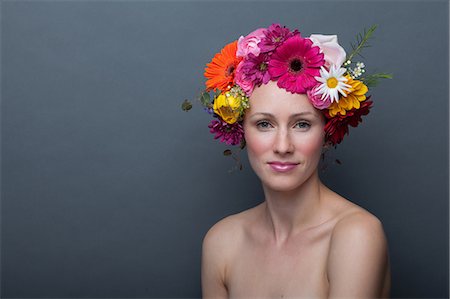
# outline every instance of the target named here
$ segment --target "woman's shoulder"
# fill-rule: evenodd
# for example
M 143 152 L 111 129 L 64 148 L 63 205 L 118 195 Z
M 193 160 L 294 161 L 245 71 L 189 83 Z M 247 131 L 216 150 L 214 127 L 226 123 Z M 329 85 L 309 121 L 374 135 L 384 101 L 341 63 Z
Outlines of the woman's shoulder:
M 257 212 L 258 206 L 256 206 L 237 213 L 226 216 L 218 221 L 209 228 L 204 238 L 204 243 L 214 244 L 214 247 L 220 247 L 224 251 L 223 254 L 231 255 L 238 250 L 239 245 L 244 241 L 246 232 L 245 229 L 251 226 L 251 223 L 257 219 Z
M 243 218 L 239 216 L 240 212 L 239 214 L 234 214 L 226 216 L 218 221 L 213 225 L 209 229 L 205 237 L 215 238 L 219 238 L 223 240 L 228 239 L 226 238 L 231 238 L 237 234 L 241 226 L 242 219 Z
M 235 255 L 239 253 L 239 247 L 243 238 L 243 230 L 246 212 L 245 211 L 240 213 L 230 215 L 223 218 L 209 228 L 203 239 L 202 246 L 202 256 L 204 272 L 206 273 L 208 267 L 214 267 L 214 273 L 219 273 L 220 279 L 224 284 L 226 282 L 227 268 L 234 259 Z
M 355 241 L 363 247 L 362 242 L 369 240 L 372 245 L 376 245 L 379 248 L 385 247 L 387 243 L 383 225 L 380 219 L 375 215 L 363 207 L 328 189 L 328 201 L 333 214 L 335 215 L 331 232 L 330 246 L 332 247 L 351 246 Z
M 372 229 L 376 227 L 381 227 L 382 223 L 380 219 L 376 216 L 367 210 L 359 206 L 358 206 L 351 210 L 342 214 L 336 222 L 334 229 L 334 233 L 336 234 L 342 231 L 346 231 L 351 230 L 351 231 Z
M 350 208 L 340 214 L 335 223 L 331 236 L 331 244 L 335 243 L 340 244 L 344 242 L 350 242 L 357 239 L 363 241 L 370 238 L 371 242 L 384 243 L 386 238 L 382 222 L 378 217 L 359 205 L 351 203 Z
M 346 213 L 337 219 L 331 233 L 330 244 L 331 249 L 339 248 L 350 251 L 359 249 L 363 250 L 368 247 L 372 247 L 372 249 L 384 249 L 387 244 L 386 237 L 382 223 L 378 217 L 363 208 L 359 207 L 350 212 Z M 356 245 L 355 248 L 351 246 Z
M 330 214 L 334 215 L 336 219 L 334 229 L 336 231 L 345 230 L 354 227 L 368 226 L 372 226 L 381 225 L 381 221 L 373 214 L 366 209 L 353 202 L 333 191 L 327 188 L 327 200 L 329 208 L 332 212 Z
M 389 287 L 389 259 L 387 239 L 380 219 L 370 212 L 358 205 L 351 203 L 352 209 L 347 212 L 342 214 L 336 222 L 332 230 L 330 240 L 327 272 L 331 288 L 342 290 L 353 289 L 355 284 L 350 285 L 347 281 L 358 282 L 360 289 L 371 290 L 379 290 L 383 287 L 384 293 Z M 364 272 L 364 276 L 359 274 Z
M 231 240 L 235 240 L 240 236 L 242 232 L 242 228 L 246 226 L 245 224 L 252 220 L 251 219 L 255 212 L 257 207 L 253 207 L 237 213 L 226 216 L 215 223 L 208 231 L 205 237 L 219 238 L 225 242 Z
M 378 217 L 366 209 L 358 205 L 335 193 L 334 198 L 336 205 L 337 216 L 331 235 L 331 247 L 349 247 L 344 250 L 351 250 L 351 246 L 356 244 L 360 247 L 367 247 L 370 242 L 371 246 L 375 245 L 379 248 L 386 246 L 386 238 L 382 222 Z

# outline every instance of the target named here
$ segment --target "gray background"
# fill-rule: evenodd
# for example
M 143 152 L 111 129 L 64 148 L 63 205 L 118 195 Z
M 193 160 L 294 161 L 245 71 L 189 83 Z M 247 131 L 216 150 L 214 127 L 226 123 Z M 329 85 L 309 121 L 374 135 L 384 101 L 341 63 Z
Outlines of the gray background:
M 251 170 L 243 151 L 244 171 L 228 174 L 234 162 L 221 154 L 226 147 L 213 139 L 207 128 L 210 116 L 197 105 L 188 113 L 181 111 L 180 104 L 185 98 L 192 99 L 203 89 L 203 67 L 224 45 L 253 30 L 277 22 L 300 30 L 305 37 L 313 33 L 338 34 L 340 43 L 348 51 L 357 33 L 373 24 L 379 24 L 371 47 L 363 52 L 368 72 L 386 71 L 394 73 L 395 79 L 384 81 L 370 92 L 375 106 L 359 128 L 353 130 L 330 156 L 342 161 L 342 166 L 331 164 L 321 177 L 329 187 L 373 213 L 383 222 L 388 239 L 392 270 L 392 297 L 448 297 L 448 27 L 448 1 L 359 2 L 355 1 L 265 2 L 42 1 L 2 1 L 1 6 L 1 172 L 1 297 L 201 297 L 200 280 L 201 242 L 206 231 L 221 218 L 259 204 L 264 199 L 260 183 Z

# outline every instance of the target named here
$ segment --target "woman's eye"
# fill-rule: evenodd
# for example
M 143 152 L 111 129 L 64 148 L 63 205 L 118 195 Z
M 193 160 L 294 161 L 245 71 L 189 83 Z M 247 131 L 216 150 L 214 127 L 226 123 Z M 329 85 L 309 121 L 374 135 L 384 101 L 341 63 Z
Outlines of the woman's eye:
M 299 122 L 295 125 L 299 128 L 309 128 L 311 125 L 307 122 Z
M 270 127 L 271 126 L 269 122 L 266 121 L 262 121 L 257 123 L 257 127 L 265 129 Z

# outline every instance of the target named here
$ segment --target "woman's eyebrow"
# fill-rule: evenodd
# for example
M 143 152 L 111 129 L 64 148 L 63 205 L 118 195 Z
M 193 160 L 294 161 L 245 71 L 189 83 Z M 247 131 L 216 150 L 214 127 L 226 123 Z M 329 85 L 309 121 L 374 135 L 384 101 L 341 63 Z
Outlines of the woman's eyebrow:
M 309 111 L 305 111 L 303 112 L 297 113 L 290 115 L 289 119 L 295 118 L 301 116 L 307 115 L 311 115 L 315 117 L 319 117 L 317 115 Z M 274 117 L 274 115 L 270 113 L 264 112 L 257 112 L 255 113 L 254 113 L 250 116 L 253 117 L 258 115 L 262 115 L 268 117 Z

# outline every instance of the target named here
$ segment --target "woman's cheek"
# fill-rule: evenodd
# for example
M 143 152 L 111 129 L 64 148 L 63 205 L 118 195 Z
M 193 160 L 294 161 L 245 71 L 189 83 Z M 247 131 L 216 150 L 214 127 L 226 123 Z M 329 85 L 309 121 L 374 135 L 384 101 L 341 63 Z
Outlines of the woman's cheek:
M 245 134 L 246 145 L 250 151 L 256 155 L 259 155 L 265 152 L 266 152 L 270 145 L 270 133 L 267 133 L 263 134 L 260 132 L 251 130 L 249 131 L 245 131 L 249 134 Z
M 309 135 L 308 138 L 302 140 L 301 145 L 302 152 L 305 156 L 309 156 L 320 155 L 322 151 L 323 142 L 324 134 L 319 134 L 319 132 L 313 132 L 315 133 Z

